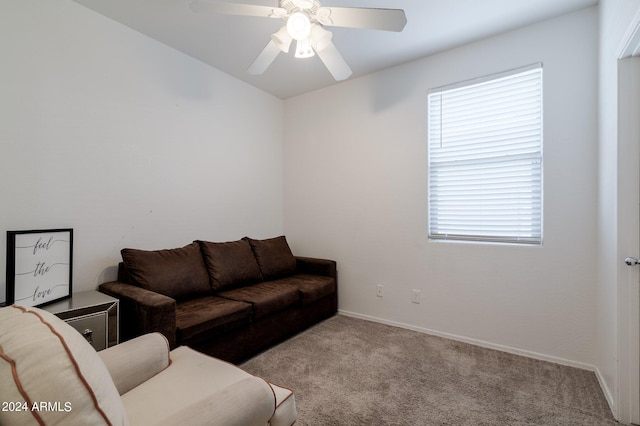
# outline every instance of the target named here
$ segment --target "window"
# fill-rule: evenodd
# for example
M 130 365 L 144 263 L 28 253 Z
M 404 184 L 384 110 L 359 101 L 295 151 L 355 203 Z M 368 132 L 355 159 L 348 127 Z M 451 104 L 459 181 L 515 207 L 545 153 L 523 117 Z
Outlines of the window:
M 429 92 L 428 179 L 428 230 L 430 239 L 536 244 L 542 244 L 542 65 L 536 65 L 474 81 L 434 89 Z

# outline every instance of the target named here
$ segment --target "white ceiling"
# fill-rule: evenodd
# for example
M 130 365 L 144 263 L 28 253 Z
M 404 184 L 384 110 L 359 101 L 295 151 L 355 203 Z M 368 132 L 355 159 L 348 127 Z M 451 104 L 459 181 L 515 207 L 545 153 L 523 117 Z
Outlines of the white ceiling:
M 73 0 L 78 3 L 204 62 L 282 99 L 335 84 L 333 79 L 317 56 L 307 59 L 294 59 L 292 49 L 289 54 L 280 54 L 263 75 L 250 75 L 246 70 L 270 39 L 270 35 L 283 26 L 280 19 L 209 14 L 195 14 L 188 6 L 192 0 Z M 476 40 L 596 4 L 597 0 L 320 0 L 323 6 L 390 8 L 405 9 L 407 24 L 402 33 L 333 27 L 328 27 L 334 34 L 333 41 L 353 71 L 353 78 L 422 57 Z M 277 7 L 278 0 L 226 0 L 235 3 L 246 3 Z

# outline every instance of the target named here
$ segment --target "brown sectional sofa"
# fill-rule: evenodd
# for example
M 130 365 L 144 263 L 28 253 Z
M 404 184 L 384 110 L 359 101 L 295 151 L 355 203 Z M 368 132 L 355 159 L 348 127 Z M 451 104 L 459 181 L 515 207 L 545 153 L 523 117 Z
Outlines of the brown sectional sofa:
M 151 251 L 124 248 L 121 252 L 123 260 L 119 265 L 117 281 L 100 284 L 99 291 L 120 299 L 120 338 L 126 340 L 147 333 L 157 331 L 165 335 L 173 347 L 184 345 L 224 360 L 238 363 L 314 324 L 337 313 L 337 275 L 336 262 L 332 260 L 293 256 L 284 236 L 274 238 L 262 240 L 247 238 L 241 240 L 221 243 L 196 241 L 182 248 Z

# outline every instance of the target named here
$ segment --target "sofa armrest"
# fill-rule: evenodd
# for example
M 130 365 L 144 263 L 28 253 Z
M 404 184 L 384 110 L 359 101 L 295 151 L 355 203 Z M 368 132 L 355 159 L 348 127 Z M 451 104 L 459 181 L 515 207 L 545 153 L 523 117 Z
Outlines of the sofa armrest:
M 119 393 L 121 395 L 138 386 L 163 370 L 170 364 L 169 351 L 169 345 L 167 340 L 161 333 L 150 333 L 98 352 L 107 367 Z
M 318 275 L 327 276 L 331 277 L 337 280 L 337 266 L 335 261 L 331 260 L 315 258 L 295 256 L 296 262 L 296 272 Z
M 116 298 L 120 300 L 120 332 L 124 340 L 144 334 L 155 332 L 161 332 L 167 339 L 172 349 L 176 346 L 176 302 L 173 298 L 133 285 L 118 281 L 111 281 L 98 286 L 99 291 Z
M 224 426 L 234 425 L 255 426 L 268 424 L 275 411 L 275 397 L 273 391 L 268 383 L 259 377 L 247 377 L 211 395 L 206 396 L 194 401 L 193 396 L 185 401 L 184 407 L 178 412 L 159 422 L 157 426 L 173 426 L 178 424 L 193 425 Z

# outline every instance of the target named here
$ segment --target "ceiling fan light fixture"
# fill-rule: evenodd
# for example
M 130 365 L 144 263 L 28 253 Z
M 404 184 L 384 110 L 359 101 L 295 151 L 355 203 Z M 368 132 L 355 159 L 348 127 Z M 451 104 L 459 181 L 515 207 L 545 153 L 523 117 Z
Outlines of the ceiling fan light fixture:
M 310 40 L 308 39 L 298 40 L 296 44 L 296 48 L 295 57 L 303 59 L 313 57 L 315 53 L 312 48 Z
M 311 27 L 310 36 L 311 45 L 315 51 L 321 51 L 327 47 L 331 42 L 333 33 L 329 31 L 324 28 L 321 25 L 315 24 Z
M 333 34 L 324 27 L 329 26 L 369 29 L 402 32 L 407 22 L 406 15 L 403 9 L 389 9 L 365 7 L 321 7 L 321 0 L 279 0 L 276 7 L 237 3 L 233 0 L 190 0 L 190 8 L 195 12 L 205 12 L 274 18 L 282 19 L 286 24 L 271 36 L 271 40 L 249 67 L 249 73 L 259 75 L 266 70 L 281 52 L 289 53 L 292 41 L 296 39 L 295 58 L 307 58 L 317 55 L 334 78 L 339 82 L 352 76 L 352 71 L 332 41 Z
M 292 38 L 299 41 L 307 39 L 309 37 L 311 30 L 311 23 L 309 17 L 306 13 L 300 12 L 293 12 L 288 19 L 286 25 L 288 32 Z
M 274 33 L 271 37 L 273 41 L 278 47 L 282 52 L 287 53 L 289 52 L 290 46 L 292 42 L 292 38 L 288 31 L 287 26 L 282 26 L 278 32 Z

